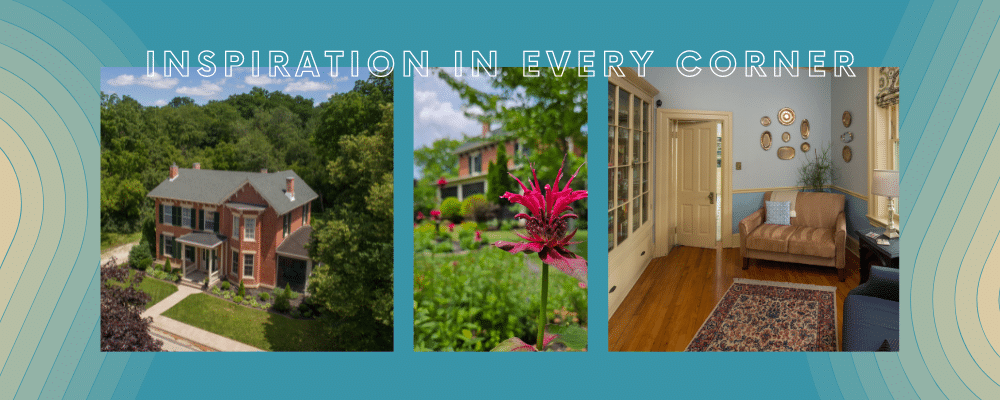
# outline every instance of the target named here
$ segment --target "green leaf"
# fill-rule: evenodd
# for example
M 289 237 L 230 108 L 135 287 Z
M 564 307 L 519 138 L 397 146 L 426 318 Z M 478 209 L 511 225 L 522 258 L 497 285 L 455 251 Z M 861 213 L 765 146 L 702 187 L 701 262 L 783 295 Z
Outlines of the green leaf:
M 569 326 L 549 325 L 546 329 L 549 333 L 557 335 L 555 341 L 565 344 L 567 347 L 579 350 L 587 347 L 587 339 L 588 337 L 587 330 L 578 326 Z

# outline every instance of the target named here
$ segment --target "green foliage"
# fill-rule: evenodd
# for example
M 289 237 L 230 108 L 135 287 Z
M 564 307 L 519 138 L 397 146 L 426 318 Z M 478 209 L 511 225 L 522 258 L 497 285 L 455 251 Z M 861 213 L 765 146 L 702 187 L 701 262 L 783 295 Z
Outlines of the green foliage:
M 461 212 L 462 202 L 454 197 L 448 197 L 441 202 L 440 209 L 442 218 L 456 223 L 460 222 L 462 214 Z
M 460 237 L 460 244 L 461 248 L 468 250 L 474 250 L 479 248 L 480 242 L 475 240 L 474 236 L 468 235 L 464 237 Z
M 506 206 L 510 204 L 507 200 L 501 199 L 501 196 L 507 192 L 516 191 L 514 187 L 515 183 L 509 174 L 507 153 L 506 152 L 506 146 L 500 145 L 498 148 L 496 163 L 491 163 L 488 173 L 488 186 L 486 200 L 498 206 Z
M 540 274 L 525 265 L 525 256 L 509 254 L 491 247 L 468 254 L 433 258 L 417 256 L 414 267 L 414 343 L 416 351 L 489 351 L 507 338 L 518 337 L 529 343 L 535 343 L 537 334 L 537 317 L 540 306 Z M 576 279 L 560 273 L 550 273 L 548 306 L 552 308 L 564 307 L 578 313 L 580 325 L 586 325 L 587 290 L 578 288 Z
M 237 293 L 238 296 L 242 297 L 246 296 L 246 293 L 244 284 L 242 280 L 240 280 L 238 288 Z
M 810 160 L 807 152 L 805 158 L 805 162 L 799 167 L 799 184 L 808 188 L 815 190 L 822 190 L 827 183 L 831 183 L 836 179 L 838 172 L 833 164 L 829 152 L 829 148 L 824 147 L 822 150 L 814 149 L 814 158 Z
M 171 266 L 171 262 L 170 259 L 167 259 L 163 267 L 162 268 L 165 273 L 171 273 L 173 270 Z
M 469 219 L 478 222 L 486 222 L 492 215 L 494 206 L 489 203 L 484 195 L 480 194 L 478 194 L 467 197 L 462 203 L 460 214 Z
M 133 269 L 145 270 L 151 266 L 153 262 L 153 258 L 151 254 L 149 242 L 143 239 L 140 243 L 132 248 L 129 253 L 129 261 Z
M 506 220 L 501 223 L 501 227 L 500 229 L 504 231 L 508 231 L 514 229 L 515 227 L 516 221 L 512 220 Z
M 266 302 L 270 300 L 270 294 L 266 292 L 261 292 L 258 296 L 258 297 L 261 301 Z
M 435 243 L 435 235 L 433 231 L 423 231 L 415 230 L 414 235 L 414 251 L 417 253 L 427 250 L 433 251 Z
M 280 312 L 287 312 L 291 309 L 288 291 L 280 289 L 275 289 L 273 293 L 274 297 L 274 301 L 273 306 L 274 310 Z
M 223 281 L 220 286 L 221 286 L 221 290 L 226 291 L 230 290 L 230 283 L 227 281 Z
M 243 299 L 242 295 L 236 295 L 236 297 L 232 300 L 237 303 L 242 303 L 244 299 Z
M 442 242 L 434 244 L 432 251 L 435 253 L 449 253 L 453 252 L 453 245 L 450 239 Z

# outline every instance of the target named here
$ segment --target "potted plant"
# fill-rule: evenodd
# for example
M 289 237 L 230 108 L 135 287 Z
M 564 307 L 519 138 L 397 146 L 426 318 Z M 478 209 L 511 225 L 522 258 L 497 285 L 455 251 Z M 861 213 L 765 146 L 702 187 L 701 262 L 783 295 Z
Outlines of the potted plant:
M 800 166 L 798 182 L 807 189 L 813 191 L 823 191 L 827 184 L 832 184 L 837 176 L 837 170 L 833 164 L 828 148 L 823 148 L 822 150 L 814 149 L 814 158 L 810 160 L 808 154 L 805 155 L 805 163 Z

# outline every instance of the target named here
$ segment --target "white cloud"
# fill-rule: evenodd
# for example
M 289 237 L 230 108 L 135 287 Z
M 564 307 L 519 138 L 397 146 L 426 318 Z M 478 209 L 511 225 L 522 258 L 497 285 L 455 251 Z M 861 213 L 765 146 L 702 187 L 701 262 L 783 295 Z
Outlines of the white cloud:
M 201 85 L 194 87 L 180 87 L 175 91 L 179 94 L 200 97 L 212 97 L 222 92 L 223 89 L 221 85 L 225 84 L 225 78 L 215 83 L 213 83 L 207 80 L 203 80 Z
M 160 100 L 156 100 L 153 104 L 155 106 L 164 106 L 168 104 L 168 101 L 164 99 L 158 99 Z
M 289 83 L 284 89 L 283 92 L 287 93 L 319 91 L 324 90 L 330 90 L 334 87 L 328 83 L 319 81 L 312 81 L 306 78 L 302 80 Z
M 261 74 L 260 76 L 255 77 L 251 75 L 245 75 L 244 81 L 247 85 L 254 86 L 263 86 L 281 84 L 290 82 L 294 79 L 288 78 L 289 79 L 271 78 L 265 74 Z
M 166 78 L 162 75 L 154 72 L 153 76 L 149 76 L 144 74 L 138 76 L 127 74 L 120 75 L 107 81 L 108 84 L 114 86 L 119 86 L 140 85 L 156 89 L 170 89 L 179 83 L 179 79 L 175 78 Z

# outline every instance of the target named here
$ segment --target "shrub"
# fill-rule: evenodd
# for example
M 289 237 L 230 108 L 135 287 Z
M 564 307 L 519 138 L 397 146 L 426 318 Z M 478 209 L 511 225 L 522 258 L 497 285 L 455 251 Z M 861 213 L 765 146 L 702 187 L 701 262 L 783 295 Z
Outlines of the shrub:
M 436 224 L 429 222 L 425 222 L 417 225 L 414 229 L 415 233 L 426 233 L 433 234 L 436 229 Z
M 226 291 L 230 290 L 230 283 L 227 281 L 223 281 L 221 284 L 221 290 Z
M 493 209 L 492 205 L 487 201 L 484 195 L 480 194 L 476 194 L 468 197 L 463 201 L 460 214 L 471 220 L 478 222 L 483 222 L 489 219 L 492 213 Z
M 233 296 L 233 292 L 229 291 L 223 291 L 222 294 L 223 297 L 228 300 L 231 300 Z
M 242 297 L 246 296 L 246 294 L 244 284 L 242 280 L 240 280 L 238 290 L 237 292 L 238 296 Z
M 300 314 L 298 310 L 291 310 L 290 313 L 291 316 L 297 318 L 301 315 Z
M 414 267 L 414 345 L 416 350 L 455 351 L 488 351 L 509 337 L 518 337 L 530 344 L 535 342 L 537 333 L 537 318 L 540 306 L 540 273 L 531 271 L 525 264 L 524 257 L 500 251 L 479 251 L 463 256 L 455 262 L 452 258 L 441 261 L 426 257 L 416 259 Z M 550 268 L 548 303 L 548 310 L 565 308 L 576 313 L 582 327 L 587 325 L 587 291 L 578 287 L 576 279 Z M 438 299 L 448 299 L 444 303 Z
M 163 269 L 164 272 L 169 273 L 172 271 L 171 262 L 169 259 L 167 259 L 162 269 Z
M 243 301 L 243 297 L 239 295 L 238 295 L 232 300 L 237 303 L 242 303 Z
M 310 310 L 310 309 L 309 305 L 304 302 L 301 302 L 297 308 L 300 313 L 304 313 Z
M 475 236 L 474 235 L 475 230 L 467 230 L 463 228 L 463 229 L 459 231 L 458 235 L 458 239 L 461 241 L 467 238 L 471 238 Z
M 305 310 L 307 311 L 302 312 L 302 316 L 306 318 L 311 318 L 312 316 L 312 312 L 309 310 Z
M 515 221 L 513 220 L 506 220 L 501 223 L 501 230 L 508 231 L 514 229 L 515 225 Z
M 414 231 L 414 248 L 415 254 L 426 250 L 433 250 L 435 243 L 435 235 L 431 232 L 420 232 Z
M 435 244 L 433 250 L 434 253 L 448 253 L 453 252 L 454 249 L 451 241 L 446 241 Z
M 218 296 L 221 296 L 222 291 L 220 289 L 217 285 L 215 288 L 214 286 L 211 290 L 212 293 Z
M 274 293 L 274 302 L 273 307 L 275 311 L 282 312 L 288 312 L 291 308 L 288 295 L 286 291 L 282 289 L 275 289 L 273 295 Z
M 151 266 L 153 262 L 153 258 L 150 254 L 149 246 L 149 242 L 142 240 L 140 243 L 132 248 L 129 253 L 129 262 L 132 268 L 140 270 L 144 270 Z
M 269 293 L 265 292 L 261 292 L 258 296 L 260 300 L 265 302 L 268 301 L 269 301 L 270 297 Z
M 476 250 L 479 246 L 479 242 L 477 242 L 473 236 L 469 236 L 461 238 L 460 243 L 461 248 L 468 250 Z
M 458 199 L 453 197 L 450 197 L 443 200 L 440 207 L 441 214 L 442 218 L 450 220 L 457 223 L 461 221 L 462 216 L 461 212 L 462 204 Z

